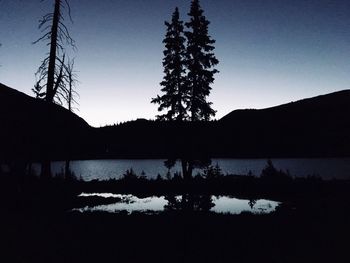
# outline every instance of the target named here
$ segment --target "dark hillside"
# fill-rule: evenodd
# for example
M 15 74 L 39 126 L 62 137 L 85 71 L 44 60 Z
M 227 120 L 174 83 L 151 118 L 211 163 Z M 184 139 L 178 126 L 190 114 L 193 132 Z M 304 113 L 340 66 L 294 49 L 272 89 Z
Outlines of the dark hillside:
M 15 90 L 0 84 L 0 121 L 1 125 L 0 136 L 0 158 L 9 160 L 18 159 L 38 159 L 45 155 L 43 147 L 46 142 L 50 141 L 50 153 L 54 159 L 72 158 L 77 159 L 110 158 L 161 158 L 196 155 L 202 157 L 230 157 L 245 158 L 260 157 L 264 158 L 275 157 L 329 157 L 350 156 L 350 90 L 346 90 L 260 110 L 235 110 L 218 121 L 188 123 L 150 121 L 142 119 L 100 128 L 92 128 L 81 118 L 58 105 L 48 105 L 43 101 L 35 99 Z M 51 119 L 51 128 L 47 125 Z M 51 118 L 47 115 L 50 110 Z
M 1 127 L 0 134 L 0 158 L 12 160 L 15 159 L 38 159 L 44 154 L 43 149 L 44 143 L 48 140 L 52 141 L 50 148 L 50 153 L 54 157 L 58 157 L 65 153 L 70 145 L 76 145 L 83 143 L 78 139 L 85 136 L 90 127 L 84 120 L 75 114 L 58 105 L 47 105 L 44 101 L 36 99 L 17 91 L 0 83 L 0 123 Z M 47 124 L 50 123 L 50 128 Z
M 275 156 L 293 157 L 294 156 L 302 157 L 323 156 L 350 156 L 350 90 L 346 90 L 306 99 L 270 108 L 259 110 L 240 110 L 234 111 L 220 119 L 220 129 L 229 149 L 221 149 L 223 154 L 231 154 L 235 152 L 240 155 Z
M 258 110 L 235 110 L 218 121 L 210 122 L 182 123 L 172 122 L 174 123 L 140 120 L 128 122 L 113 126 L 104 127 L 97 130 L 97 137 L 99 141 L 95 148 L 99 148 L 99 153 L 103 153 L 106 157 L 143 158 L 151 158 L 191 154 L 215 157 L 235 157 L 240 158 L 245 157 L 249 158 L 258 157 L 266 158 L 271 157 L 329 157 L 350 156 L 350 90 L 346 90 L 286 104 L 270 108 Z

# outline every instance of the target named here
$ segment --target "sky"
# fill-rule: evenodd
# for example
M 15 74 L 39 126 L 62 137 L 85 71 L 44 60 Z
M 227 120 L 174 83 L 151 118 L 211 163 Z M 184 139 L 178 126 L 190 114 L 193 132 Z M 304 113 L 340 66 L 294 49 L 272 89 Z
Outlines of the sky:
M 216 120 L 236 109 L 247 108 L 264 108 L 326 93 L 350 88 L 350 1 L 339 0 L 200 0 L 201 5 L 207 18 L 211 22 L 208 33 L 216 40 L 214 53 L 220 62 L 217 68 L 220 72 L 217 76 L 208 100 L 213 102 L 213 108 L 217 111 Z M 80 96 L 77 114 L 82 117 L 91 125 L 96 127 L 118 123 L 139 118 L 154 119 L 157 112 L 157 105 L 150 103 L 151 99 L 160 93 L 160 83 L 163 77 L 162 59 L 164 47 L 162 43 L 166 28 L 163 21 L 170 20 L 175 7 L 179 7 L 181 19 L 187 21 L 191 0 L 70 0 L 73 23 L 66 19 L 66 24 L 77 46 L 74 56 L 79 83 L 77 89 Z M 42 35 L 38 27 L 38 21 L 46 12 L 52 12 L 54 0 L 0 0 L 0 82 L 32 96 L 32 88 L 35 82 L 34 74 L 48 50 L 45 43 L 31 44 Z

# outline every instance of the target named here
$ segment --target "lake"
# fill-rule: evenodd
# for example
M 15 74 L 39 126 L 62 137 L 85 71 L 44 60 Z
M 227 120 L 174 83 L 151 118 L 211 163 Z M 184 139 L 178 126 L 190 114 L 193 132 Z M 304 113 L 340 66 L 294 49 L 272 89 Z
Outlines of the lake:
M 164 178 L 168 171 L 164 164 L 164 160 L 160 159 L 145 159 L 141 160 L 121 159 L 113 160 L 93 160 L 71 161 L 71 168 L 75 175 L 85 180 L 119 178 L 124 174 L 126 170 L 132 168 L 138 176 L 143 172 L 147 178 L 156 178 L 159 173 Z M 350 179 L 350 158 L 323 158 L 307 159 L 299 158 L 297 159 L 271 159 L 275 167 L 282 170 L 287 171 L 293 176 L 302 177 L 313 175 L 319 176 L 324 179 L 330 179 L 334 178 L 341 179 Z M 247 175 L 250 171 L 253 175 L 260 176 L 262 170 L 266 165 L 268 159 L 212 159 L 212 165 L 218 164 L 224 174 Z M 64 171 L 64 162 L 53 162 L 52 167 L 53 173 L 56 174 Z M 179 161 L 170 171 L 172 175 L 176 172 L 181 172 L 181 167 Z M 34 164 L 33 169 L 38 175 L 40 172 L 40 164 Z M 193 173 L 198 173 L 198 170 Z

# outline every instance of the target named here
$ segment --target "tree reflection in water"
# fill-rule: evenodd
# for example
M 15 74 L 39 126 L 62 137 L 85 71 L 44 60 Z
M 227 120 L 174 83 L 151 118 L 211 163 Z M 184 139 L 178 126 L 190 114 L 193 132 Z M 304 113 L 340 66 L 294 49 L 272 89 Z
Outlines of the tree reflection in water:
M 167 211 L 174 211 L 195 212 L 209 212 L 211 208 L 215 206 L 211 195 L 200 195 L 188 194 L 184 194 L 180 196 L 173 195 L 169 195 L 165 196 L 165 198 L 168 202 L 168 204 L 164 206 L 164 210 Z

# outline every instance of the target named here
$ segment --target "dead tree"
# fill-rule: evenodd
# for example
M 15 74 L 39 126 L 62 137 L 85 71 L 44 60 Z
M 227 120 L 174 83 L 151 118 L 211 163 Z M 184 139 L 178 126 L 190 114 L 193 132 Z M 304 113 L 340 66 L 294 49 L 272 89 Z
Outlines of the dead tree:
M 74 70 L 74 59 L 72 60 L 68 60 L 68 62 L 66 70 L 67 75 L 64 77 L 66 77 L 67 85 L 66 91 L 67 91 L 65 98 L 66 98 L 67 106 L 69 111 L 72 112 L 74 111 L 74 104 L 78 104 L 75 98 L 79 96 L 77 92 L 76 93 L 77 78 L 76 73 Z M 65 175 L 66 179 L 70 179 L 72 175 L 70 169 L 71 152 L 71 148 L 72 142 L 70 136 L 68 136 L 67 147 L 67 158 L 65 162 Z
M 50 47 L 49 52 L 40 65 L 36 73 L 37 81 L 33 90 L 37 97 L 44 99 L 47 103 L 47 109 L 43 118 L 47 130 L 45 132 L 45 146 L 44 153 L 45 157 L 42 163 L 42 177 L 49 177 L 51 174 L 51 148 L 54 138 L 51 133 L 52 129 L 51 104 L 55 102 L 62 104 L 62 102 L 65 98 L 67 93 L 67 64 L 65 60 L 66 48 L 67 45 L 75 48 L 75 44 L 70 34 L 68 29 L 64 23 L 64 17 L 61 12 L 65 8 L 68 12 L 68 16 L 72 22 L 70 11 L 70 6 L 68 0 L 55 0 L 54 11 L 55 12 L 46 14 L 39 22 L 39 28 L 44 34 L 34 42 L 34 44 L 43 41 Z
M 73 58 L 72 60 L 68 60 L 68 64 L 66 70 L 67 74 L 66 79 L 67 77 L 67 90 L 66 88 L 67 93 L 66 97 L 67 107 L 69 111 L 74 112 L 75 107 L 74 106 L 75 104 L 78 105 L 78 103 L 76 100 L 77 97 L 79 97 L 79 95 L 76 90 L 77 84 L 78 83 L 76 71 L 74 69 L 75 60 Z
M 54 11 L 55 12 L 46 14 L 39 22 L 39 29 L 42 29 L 43 35 L 33 43 L 35 44 L 39 42 L 44 41 L 50 48 L 49 52 L 40 65 L 36 73 L 37 81 L 33 90 L 37 97 L 45 99 L 48 103 L 57 102 L 62 104 L 62 99 L 64 99 L 66 91 L 65 89 L 66 85 L 63 75 L 67 75 L 68 64 L 65 60 L 66 48 L 67 44 L 75 49 L 75 43 L 70 34 L 64 22 L 64 18 L 61 10 L 65 7 L 68 11 L 68 16 L 71 20 L 70 8 L 68 0 L 55 0 Z

